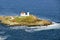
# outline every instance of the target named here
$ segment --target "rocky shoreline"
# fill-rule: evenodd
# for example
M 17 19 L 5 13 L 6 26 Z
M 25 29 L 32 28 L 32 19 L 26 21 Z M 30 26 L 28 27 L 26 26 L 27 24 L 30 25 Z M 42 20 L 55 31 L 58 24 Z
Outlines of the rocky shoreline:
M 13 16 L 6 16 L 4 17 L 2 16 L 0 17 L 0 20 L 1 22 L 0 23 L 4 24 L 4 25 L 7 25 L 7 26 L 48 26 L 48 25 L 51 25 L 53 23 L 47 20 L 38 19 L 36 16 L 30 15 L 30 16 L 26 16 L 26 17 L 14 16 L 14 17 Z M 12 17 L 12 18 L 11 17 Z M 13 18 L 13 19 L 12 19 Z

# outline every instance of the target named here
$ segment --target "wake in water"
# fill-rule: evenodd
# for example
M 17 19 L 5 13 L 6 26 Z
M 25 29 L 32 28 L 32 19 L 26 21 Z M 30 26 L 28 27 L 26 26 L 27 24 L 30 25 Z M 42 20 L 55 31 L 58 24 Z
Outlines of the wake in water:
M 56 23 L 54 21 L 52 25 L 44 26 L 37 26 L 35 27 L 31 26 L 33 27 L 22 26 L 10 27 L 10 29 L 14 29 L 18 30 L 19 29 L 23 29 L 27 32 L 31 32 L 44 30 L 56 29 L 60 29 L 60 23 Z

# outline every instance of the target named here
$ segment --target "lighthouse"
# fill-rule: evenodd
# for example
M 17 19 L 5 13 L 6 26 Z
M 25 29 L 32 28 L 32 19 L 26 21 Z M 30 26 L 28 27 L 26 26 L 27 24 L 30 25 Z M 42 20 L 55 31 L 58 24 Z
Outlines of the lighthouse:
M 26 12 L 21 12 L 20 16 L 29 16 L 29 12 L 25 13 Z

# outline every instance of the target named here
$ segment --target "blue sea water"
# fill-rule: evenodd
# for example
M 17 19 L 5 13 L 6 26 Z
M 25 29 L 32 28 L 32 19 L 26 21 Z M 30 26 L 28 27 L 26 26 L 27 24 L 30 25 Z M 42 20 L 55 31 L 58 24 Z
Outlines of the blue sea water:
M 20 15 L 20 13 L 21 11 L 30 12 L 30 14 L 36 15 L 37 17 L 45 19 L 50 20 L 54 22 L 60 23 L 60 0 L 0 0 L 0 15 L 5 16 L 13 16 Z M 10 27 L 0 24 L 0 40 L 60 40 L 60 29 L 56 29 L 46 30 L 31 32 L 27 32 L 23 29 L 10 29 Z M 58 26 L 57 25 L 57 27 L 58 27 Z M 59 25 L 59 27 L 60 27 L 60 26 Z

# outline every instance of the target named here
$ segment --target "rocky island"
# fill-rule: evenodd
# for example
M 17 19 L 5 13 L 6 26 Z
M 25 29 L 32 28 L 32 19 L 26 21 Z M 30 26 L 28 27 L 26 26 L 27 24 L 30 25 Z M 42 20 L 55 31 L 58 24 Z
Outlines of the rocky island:
M 51 22 L 47 20 L 40 19 L 37 17 L 33 15 L 29 15 L 29 12 L 26 16 L 24 12 L 23 13 L 22 11 L 21 16 L 0 16 L 0 23 L 5 24 L 3 25 L 14 26 L 45 26 L 53 24 L 51 23 L 53 22 Z

